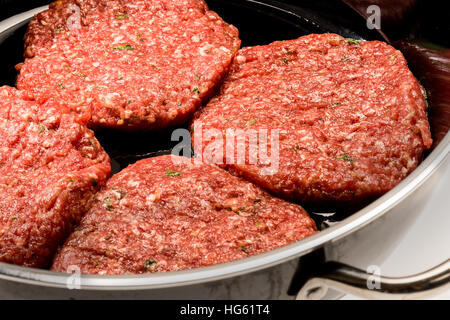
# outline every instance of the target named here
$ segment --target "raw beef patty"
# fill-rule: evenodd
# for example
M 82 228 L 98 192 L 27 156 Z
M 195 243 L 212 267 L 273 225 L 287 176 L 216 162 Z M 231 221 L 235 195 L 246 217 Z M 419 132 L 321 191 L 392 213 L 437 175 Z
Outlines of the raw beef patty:
M 194 268 L 231 261 L 257 254 L 286 245 L 316 233 L 315 223 L 301 207 L 273 197 L 263 190 L 212 165 L 195 163 L 189 158 L 163 156 L 139 161 L 114 176 L 97 196 L 93 206 L 56 256 L 52 269 L 56 271 L 68 271 L 72 265 L 79 267 L 82 273 L 97 274 L 111 274 L 161 272 Z
M 103 185 L 110 173 L 109 159 L 91 132 L 86 126 L 75 121 L 70 114 L 60 114 L 61 107 L 50 100 L 40 105 L 14 88 L 0 87 L 0 261 L 31 267 L 45 268 L 50 266 L 52 256 L 87 210 L 94 193 Z
M 402 53 L 385 43 L 376 41 L 369 42 L 346 39 L 334 34 L 307 35 L 296 40 L 277 42 L 264 46 L 244 48 L 238 52 L 220 93 L 204 108 L 197 114 L 193 125 L 195 141 L 203 141 L 195 147 L 198 155 L 203 155 L 204 160 L 219 164 L 236 174 L 260 185 L 283 198 L 307 204 L 331 206 L 372 200 L 390 190 L 416 168 L 422 157 L 422 152 L 432 144 L 426 112 L 426 103 L 424 91 L 409 69 Z M 269 154 L 272 145 L 279 156 L 278 166 L 272 166 L 273 172 L 264 172 L 265 162 L 250 161 L 249 157 L 240 161 L 220 147 L 221 153 L 205 151 L 213 140 L 209 136 L 217 130 L 226 141 L 226 130 L 237 130 L 254 130 L 253 135 L 264 136 L 262 130 L 268 130 L 268 135 L 277 139 L 267 139 Z M 246 146 L 249 151 L 256 142 L 247 139 Z
M 237 29 L 227 24 L 215 13 L 209 10 L 205 2 L 200 0 L 153 0 L 144 1 L 130 0 L 126 1 L 112 0 L 61 0 L 51 4 L 50 9 L 39 14 L 30 22 L 25 45 L 26 62 L 18 67 L 20 71 L 17 83 L 19 89 L 29 91 L 36 98 L 56 97 L 68 104 L 73 111 L 91 116 L 89 126 L 93 128 L 117 128 L 127 130 L 154 130 L 177 125 L 186 121 L 203 101 L 209 97 L 220 82 L 240 44 Z

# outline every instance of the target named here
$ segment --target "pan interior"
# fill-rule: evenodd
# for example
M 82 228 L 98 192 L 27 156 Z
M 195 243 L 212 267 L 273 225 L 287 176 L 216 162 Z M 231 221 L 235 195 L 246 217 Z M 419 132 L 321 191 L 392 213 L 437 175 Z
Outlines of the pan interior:
M 363 19 L 347 6 L 341 4 L 336 7 L 326 6 L 318 7 L 317 4 L 322 2 L 305 1 L 295 7 L 273 1 L 235 0 L 207 0 L 208 5 L 226 21 L 236 26 L 239 30 L 243 46 L 263 45 L 279 40 L 294 39 L 312 33 L 337 33 L 345 37 L 369 40 L 380 40 L 381 36 L 377 32 L 368 30 Z M 171 141 L 172 132 L 178 128 L 171 128 L 164 131 L 149 133 L 138 133 L 115 131 L 97 131 L 96 136 L 111 158 L 113 174 L 142 159 L 171 153 L 172 149 L 179 141 Z M 26 25 L 16 30 L 0 44 L 0 48 L 3 58 L 0 67 L 0 85 L 15 85 L 16 77 L 15 65 L 23 61 L 23 40 L 27 27 Z M 316 208 L 306 208 L 322 230 L 342 220 L 357 211 L 360 207 L 342 209 L 334 208 L 327 210 Z M 186 129 L 187 125 L 180 127 Z

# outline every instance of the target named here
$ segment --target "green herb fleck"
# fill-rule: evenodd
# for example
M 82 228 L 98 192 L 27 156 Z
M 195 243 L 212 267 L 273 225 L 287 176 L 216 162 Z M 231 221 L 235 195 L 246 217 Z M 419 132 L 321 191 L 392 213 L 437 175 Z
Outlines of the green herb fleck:
M 395 56 L 390 56 L 389 60 L 392 61 L 396 60 L 395 59 Z
M 49 129 L 45 126 L 41 124 L 40 124 L 38 129 L 40 134 L 41 133 L 42 133 L 48 130 Z
M 182 106 L 182 103 L 180 102 L 177 103 L 178 106 Z
M 76 181 L 73 179 L 69 179 L 70 180 L 68 181 L 72 183 Z
M 195 75 L 197 80 L 200 80 L 201 78 L 199 74 L 197 74 Z
M 157 264 L 158 263 L 154 260 L 146 260 L 144 264 L 144 269 L 147 270 L 151 267 L 150 266 Z
M 114 209 L 112 205 L 111 200 L 109 197 L 106 197 L 104 200 L 104 201 L 107 206 L 107 210 L 109 211 L 113 211 Z
M 129 104 L 133 101 L 130 99 L 128 101 L 127 99 L 127 104 Z
M 330 106 L 335 107 L 340 106 L 343 104 L 341 103 L 334 103 Z
M 131 45 L 127 44 L 125 45 L 119 45 L 112 48 L 114 50 L 134 50 L 134 49 Z
M 58 34 L 62 32 L 63 30 L 60 28 L 56 29 L 55 28 L 55 33 Z
M 294 146 L 293 150 L 294 148 L 294 151 L 297 151 L 301 148 L 298 146 Z
M 287 65 L 288 63 L 289 65 L 289 60 L 286 58 L 284 58 L 283 61 L 283 63 Z
M 350 59 L 346 56 L 343 56 L 341 59 L 341 61 L 347 61 Z
M 259 227 L 261 225 L 260 222 L 256 222 L 255 225 L 255 226 Z
M 228 122 L 229 121 L 231 121 L 231 118 L 226 118 L 225 120 Z
M 350 158 L 350 156 L 345 153 L 343 154 L 345 155 L 338 157 L 337 158 L 337 159 L 347 161 L 353 164 L 354 162 L 354 160 Z
M 65 89 L 67 87 L 62 83 L 58 83 L 58 85 L 61 89 Z
M 97 179 L 95 178 L 91 178 L 93 186 L 96 187 L 97 187 L 98 183 Z
M 175 177 L 180 176 L 180 173 L 176 171 L 168 170 L 167 170 L 165 174 L 170 177 Z
M 109 240 L 111 239 L 111 236 L 107 236 L 103 238 L 105 239 L 104 240 L 108 241 Z
M 360 46 L 360 42 L 358 40 L 350 38 L 345 38 L 347 39 L 343 39 L 349 44 L 354 44 L 358 46 Z
M 136 37 L 141 38 L 143 35 L 139 33 L 139 34 L 136 35 Z
M 122 20 L 127 18 L 130 16 L 127 14 L 121 14 L 117 16 L 116 15 L 115 19 L 120 20 Z
M 253 125 L 257 123 L 257 120 L 255 119 L 253 119 L 249 121 L 248 122 L 249 125 Z
M 244 252 L 248 251 L 246 250 L 248 249 L 244 246 L 241 246 L 241 250 Z
M 87 77 L 86 74 L 82 73 L 80 73 L 80 77 L 85 78 Z
M 19 219 L 18 218 L 17 216 L 14 216 L 10 219 L 15 220 Z
M 254 204 L 262 202 L 261 201 L 261 199 L 255 199 L 253 200 Z
M 198 87 L 195 87 L 193 90 L 193 92 L 199 95 L 200 93 L 200 91 Z

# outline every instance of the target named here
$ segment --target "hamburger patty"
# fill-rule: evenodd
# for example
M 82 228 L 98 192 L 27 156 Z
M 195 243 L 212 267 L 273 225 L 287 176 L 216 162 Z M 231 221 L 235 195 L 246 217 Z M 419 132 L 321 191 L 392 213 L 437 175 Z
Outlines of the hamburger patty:
M 130 130 L 148 130 L 159 129 L 184 123 L 204 100 L 209 98 L 227 70 L 234 55 L 240 46 L 237 29 L 227 24 L 215 13 L 209 10 L 205 2 L 201 0 L 154 0 L 150 1 L 124 0 L 61 0 L 51 4 L 50 9 L 39 14 L 31 21 L 26 37 L 25 50 L 26 62 L 17 67 L 20 71 L 17 83 L 19 89 L 28 91 L 37 98 L 55 97 L 67 103 L 72 110 L 90 117 L 89 126 L 93 128 L 116 128 Z
M 289 244 L 316 233 L 315 223 L 301 207 L 273 197 L 258 187 L 211 165 L 195 163 L 190 158 L 163 156 L 139 161 L 111 178 L 102 191 L 98 193 L 91 209 L 84 217 L 80 225 L 55 257 L 52 271 L 66 271 L 72 266 L 78 266 L 83 274 L 111 274 L 161 272 L 195 268 L 234 260 L 257 254 Z
M 346 39 L 334 34 L 307 35 L 296 40 L 277 42 L 264 46 L 244 48 L 238 52 L 219 94 L 203 109 L 199 111 L 193 124 L 195 144 L 199 137 L 203 137 L 203 142 L 194 146 L 198 155 L 203 155 L 204 160 L 216 163 L 236 174 L 260 185 L 283 198 L 307 204 L 332 205 L 364 202 L 378 197 L 391 189 L 416 168 L 421 159 L 423 151 L 431 146 L 432 142 L 426 112 L 426 102 L 422 88 L 409 70 L 402 54 L 386 43 L 375 41 L 369 42 Z M 226 140 L 226 131 L 231 129 L 254 130 L 268 129 L 270 133 L 279 133 L 278 148 L 279 160 L 275 170 L 269 174 L 261 174 L 264 163 L 252 161 L 248 157 L 240 162 L 227 160 L 225 147 L 222 156 L 216 152 L 203 152 L 213 140 L 205 133 L 211 129 L 218 130 Z M 247 138 L 246 146 L 249 150 L 255 142 L 250 142 Z
M 0 87 L 0 94 L 0 261 L 31 267 L 48 268 L 54 253 L 79 221 L 94 193 L 103 185 L 110 173 L 109 159 L 91 132 L 85 126 L 74 121 L 71 115 L 58 113 L 62 108 L 51 101 L 39 104 L 14 88 Z

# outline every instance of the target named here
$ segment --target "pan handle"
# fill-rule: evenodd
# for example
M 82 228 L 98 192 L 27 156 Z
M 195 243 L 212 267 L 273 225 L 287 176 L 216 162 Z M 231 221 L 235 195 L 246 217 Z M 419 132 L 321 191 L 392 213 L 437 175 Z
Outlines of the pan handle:
M 438 292 L 450 288 L 450 258 L 438 266 L 422 273 L 410 276 L 398 278 L 387 277 L 368 272 L 343 264 L 335 262 L 327 262 L 316 275 L 309 279 L 300 290 L 297 296 L 297 300 L 315 300 L 324 298 L 331 291 L 337 291 L 342 294 L 351 294 L 358 297 L 368 299 L 387 299 L 391 300 L 400 299 L 422 299 L 436 295 Z

